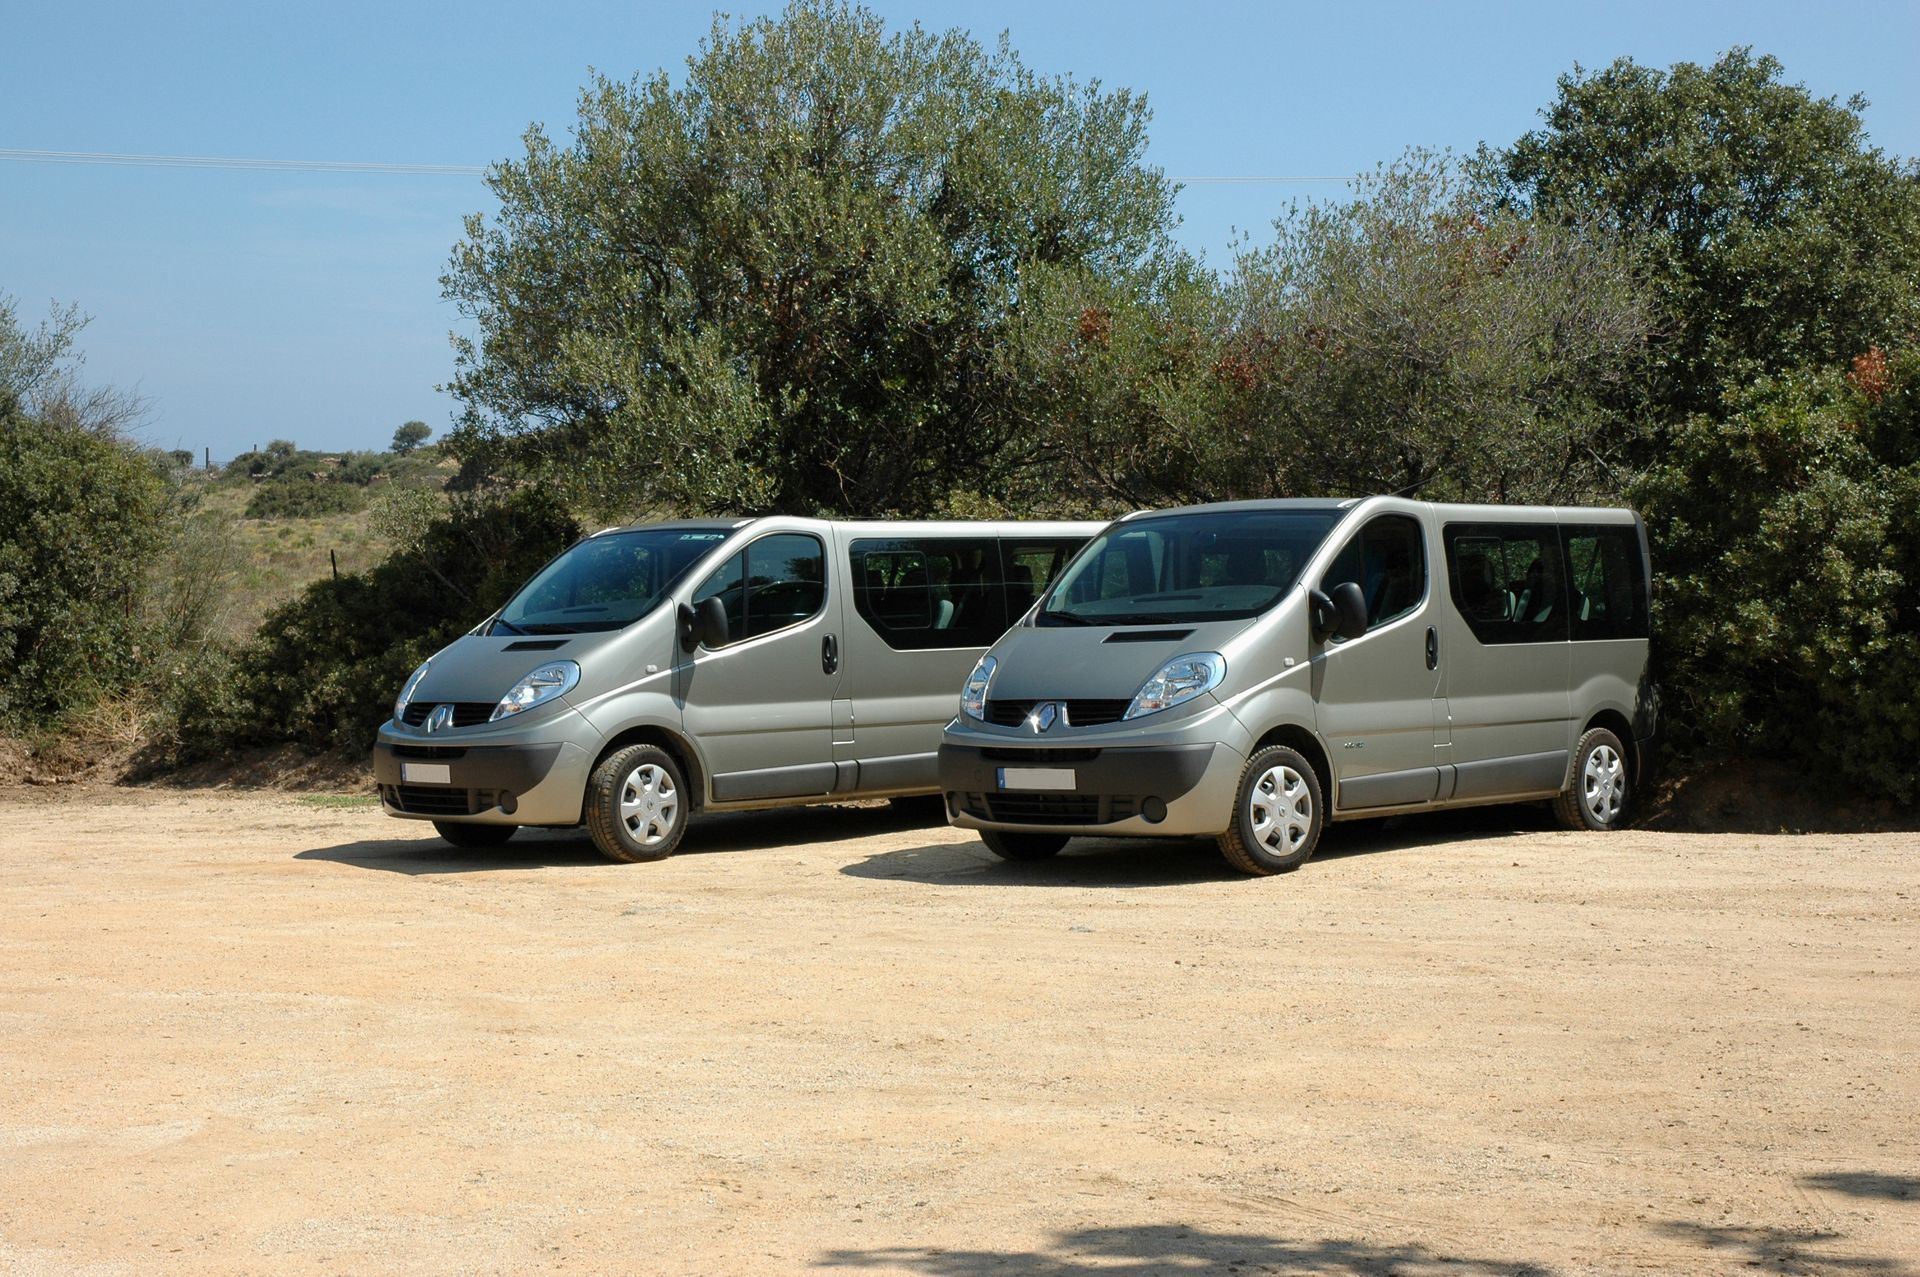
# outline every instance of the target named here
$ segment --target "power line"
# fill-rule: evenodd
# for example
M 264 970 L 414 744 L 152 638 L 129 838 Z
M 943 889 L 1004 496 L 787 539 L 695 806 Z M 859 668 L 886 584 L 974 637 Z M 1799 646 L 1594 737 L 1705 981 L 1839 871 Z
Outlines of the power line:
M 282 172 L 354 173 L 475 177 L 485 175 L 485 166 L 443 164 L 271 159 L 0 148 L 0 160 L 76 165 Z M 1303 184 L 1348 182 L 1352 178 L 1342 175 L 1180 175 L 1168 180 L 1185 184 Z
M 0 148 L 0 159 L 57 164 L 203 169 L 336 173 L 340 172 L 453 176 L 481 176 L 486 168 L 466 165 L 307 160 L 259 159 L 231 157 L 164 155 Z

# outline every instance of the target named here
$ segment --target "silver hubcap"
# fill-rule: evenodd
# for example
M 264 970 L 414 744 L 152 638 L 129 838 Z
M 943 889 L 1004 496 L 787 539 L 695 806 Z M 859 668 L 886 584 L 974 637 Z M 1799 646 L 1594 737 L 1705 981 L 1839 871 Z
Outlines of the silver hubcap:
M 643 764 L 630 773 L 622 783 L 619 802 L 620 818 L 628 833 L 643 846 L 656 845 L 668 837 L 674 827 L 680 800 L 671 775 L 663 768 L 654 764 Z
M 1290 767 L 1282 765 L 1266 771 L 1251 789 L 1248 801 L 1253 835 L 1263 849 L 1280 856 L 1293 855 L 1304 845 L 1311 829 L 1313 815 L 1311 793 L 1302 776 Z
M 1618 752 L 1608 745 L 1600 745 L 1590 752 L 1583 769 L 1582 786 L 1584 806 L 1596 821 L 1604 825 L 1612 823 L 1621 813 L 1626 798 L 1626 779 L 1623 762 Z

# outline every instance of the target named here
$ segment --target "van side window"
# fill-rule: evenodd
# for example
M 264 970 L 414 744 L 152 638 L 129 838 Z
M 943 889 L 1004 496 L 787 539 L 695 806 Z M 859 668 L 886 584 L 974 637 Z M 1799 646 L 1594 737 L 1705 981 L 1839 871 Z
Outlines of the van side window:
M 821 541 L 808 534 L 774 534 L 757 540 L 716 569 L 692 596 L 695 604 L 713 596 L 723 600 L 734 641 L 754 637 L 803 622 L 820 612 L 825 600 L 825 555 Z
M 991 538 L 858 539 L 849 546 L 856 612 L 890 646 L 899 650 L 988 646 L 1006 628 L 998 547 Z
M 1649 636 L 1646 581 L 1638 531 L 1633 525 L 1568 525 L 1561 528 L 1569 571 L 1572 639 L 1581 640 L 1644 638 Z
M 1084 542 L 1077 539 L 930 538 L 857 539 L 848 546 L 856 611 L 874 632 L 895 650 L 987 647 L 1030 607 Z
M 1426 566 L 1423 536 L 1417 520 L 1401 515 L 1383 515 L 1371 520 L 1345 544 L 1323 577 L 1320 588 L 1324 591 L 1347 581 L 1359 584 L 1367 604 L 1369 629 L 1380 626 L 1413 612 L 1426 595 Z
M 1447 524 L 1443 533 L 1453 602 L 1475 636 L 1483 644 L 1564 641 L 1568 636 L 1568 602 L 1559 531 L 1549 524 Z

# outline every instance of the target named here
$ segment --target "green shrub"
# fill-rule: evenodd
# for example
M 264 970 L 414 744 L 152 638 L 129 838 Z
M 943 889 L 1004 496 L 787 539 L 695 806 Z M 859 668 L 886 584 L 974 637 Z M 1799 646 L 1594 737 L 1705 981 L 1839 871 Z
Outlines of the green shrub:
M 533 571 L 579 535 L 579 527 L 556 500 L 537 489 L 504 496 L 462 498 L 417 539 L 366 573 L 316 581 L 291 602 L 273 611 L 227 667 L 215 660 L 176 700 L 179 758 L 216 756 L 244 748 L 292 743 L 312 752 L 367 749 L 406 676 L 419 662 L 479 622 Z
M 243 515 L 249 519 L 310 517 L 358 511 L 366 506 L 366 497 L 362 488 L 339 482 L 304 479 L 277 479 L 261 484 L 251 497 Z
M 43 723 L 129 681 L 137 669 L 140 599 L 148 567 L 159 545 L 163 482 L 151 463 L 112 434 L 33 417 L 0 403 L 0 720 L 19 725 Z
M 1732 399 L 1724 416 L 1695 416 L 1671 433 L 1665 456 L 1638 485 L 1633 497 L 1648 519 L 1656 577 L 1655 620 L 1668 731 L 1683 750 L 1707 756 L 1761 755 L 1805 763 L 1816 777 L 1836 776 L 1866 790 L 1909 802 L 1920 792 L 1920 555 L 1920 353 L 1884 361 L 1876 350 L 1857 362 L 1851 375 L 1831 372 L 1761 381 Z

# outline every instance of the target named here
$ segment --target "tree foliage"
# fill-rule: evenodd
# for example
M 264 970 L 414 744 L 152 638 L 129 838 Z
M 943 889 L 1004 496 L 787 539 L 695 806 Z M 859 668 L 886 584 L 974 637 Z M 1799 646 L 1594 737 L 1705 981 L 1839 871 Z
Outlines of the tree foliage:
M 1632 420 L 1603 404 L 1633 373 L 1647 325 L 1630 263 L 1602 234 L 1505 209 L 1481 210 L 1450 160 L 1416 151 L 1356 184 L 1350 200 L 1295 210 L 1277 222 L 1274 244 L 1241 252 L 1223 283 L 1180 259 L 1162 259 L 1153 273 L 1114 282 L 1071 269 L 1038 273 L 1007 349 L 1015 380 L 1028 387 L 1029 428 L 1046 439 L 1080 484 L 1129 506 L 1254 497 L 1413 491 L 1473 499 L 1563 501 L 1616 491 Z
M 31 333 L 19 327 L 11 302 L 0 297 L 0 722 L 35 726 L 130 679 L 138 664 L 139 605 L 146 572 L 159 542 L 163 484 L 154 464 L 118 436 L 112 420 L 86 416 L 88 403 L 123 403 L 75 392 L 66 368 L 73 336 L 84 321 L 65 310 Z
M 1763 380 L 1736 395 L 1725 415 L 1696 414 L 1672 432 L 1669 450 L 1632 493 L 1648 520 L 1660 577 L 1655 615 L 1669 722 L 1683 748 L 1726 755 L 1755 753 L 1799 760 L 1815 775 L 1835 775 L 1904 801 L 1920 792 L 1920 588 L 1920 354 L 1909 352 L 1890 361 L 1875 349 L 1844 375 L 1837 370 Z
M 395 454 L 405 455 L 425 443 L 432 433 L 431 428 L 421 421 L 411 420 L 396 428 L 391 443 L 391 449 Z
M 1665 72 L 1622 58 L 1599 72 L 1564 75 L 1543 124 L 1503 151 L 1481 150 L 1480 165 L 1496 196 L 1515 206 L 1575 220 L 1603 219 L 1636 249 L 1654 287 L 1664 332 L 1647 392 L 1657 407 L 1674 415 L 1712 407 L 1723 389 L 1796 368 L 1840 365 L 1870 347 L 1910 343 L 1920 323 L 1920 167 L 1867 145 L 1862 100 L 1815 99 L 1803 86 L 1786 83 L 1778 60 L 1736 48 L 1708 67 L 1682 62 Z
M 537 126 L 526 133 L 524 158 L 495 165 L 488 180 L 501 205 L 493 219 L 471 218 L 442 283 L 477 332 L 456 342 L 455 390 L 465 410 L 449 442 L 460 455 L 566 479 L 611 505 L 740 511 L 920 511 L 1001 475 L 1000 451 L 1016 438 L 1018 389 L 995 377 L 997 347 L 1034 268 L 1070 265 L 1109 279 L 1161 246 L 1173 219 L 1169 184 L 1143 163 L 1147 111 L 1140 96 L 1033 74 L 1003 45 L 992 53 L 961 32 L 894 31 L 862 7 L 801 2 L 777 17 L 715 26 L 677 86 L 664 73 L 623 83 L 598 76 L 581 96 L 572 143 L 558 146 Z

